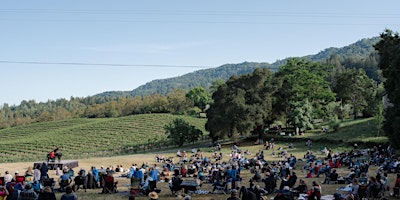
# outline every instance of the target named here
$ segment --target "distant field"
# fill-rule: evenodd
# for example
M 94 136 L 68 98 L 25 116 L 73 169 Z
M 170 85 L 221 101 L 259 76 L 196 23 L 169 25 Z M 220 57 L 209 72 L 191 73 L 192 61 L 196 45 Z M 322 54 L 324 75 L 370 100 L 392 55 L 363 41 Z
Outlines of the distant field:
M 163 127 L 176 118 L 181 118 L 200 129 L 207 135 L 204 127 L 206 119 L 187 116 L 183 116 L 167 114 L 145 114 L 141 115 L 133 115 L 128 117 L 99 119 L 73 119 L 61 121 L 38 123 L 6 129 L 0 130 L 0 163 L 44 160 L 48 152 L 56 146 L 62 146 L 63 159 L 81 159 L 93 157 L 105 157 L 138 153 L 151 150 L 160 150 L 161 147 L 171 147 L 165 142 L 166 135 Z M 335 132 L 321 133 L 318 129 L 306 132 L 306 136 L 286 136 L 266 135 L 268 139 L 275 137 L 275 139 L 287 144 L 292 142 L 299 146 L 309 138 L 315 141 L 314 147 L 318 148 L 323 146 L 340 151 L 349 147 L 354 143 L 366 144 L 371 143 L 388 143 L 388 138 L 383 136 L 377 137 L 377 131 L 372 119 L 349 120 L 342 123 L 339 131 Z
M 18 162 L 40 160 L 44 160 L 48 152 L 56 146 L 63 146 L 62 152 L 65 159 L 72 158 L 76 159 L 80 158 L 110 156 L 131 153 L 133 152 L 132 146 L 149 143 L 163 145 L 162 141 L 165 141 L 166 135 L 163 127 L 176 118 L 182 118 L 190 124 L 195 126 L 201 130 L 206 134 L 204 127 L 206 119 L 190 117 L 191 116 L 180 116 L 168 114 L 145 114 L 118 118 L 96 119 L 73 119 L 61 121 L 38 123 L 6 129 L 0 130 L 0 163 L 7 162 Z

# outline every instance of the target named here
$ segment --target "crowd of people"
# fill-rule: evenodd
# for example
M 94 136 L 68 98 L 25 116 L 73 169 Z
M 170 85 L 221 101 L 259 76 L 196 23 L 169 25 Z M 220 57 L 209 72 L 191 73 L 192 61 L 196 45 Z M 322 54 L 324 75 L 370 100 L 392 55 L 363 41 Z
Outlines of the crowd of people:
M 157 184 L 167 182 L 172 195 L 183 195 L 190 198 L 187 194 L 230 193 L 229 199 L 260 199 L 264 196 L 271 195 L 276 199 L 290 200 L 296 198 L 301 199 L 320 200 L 323 195 L 323 184 L 342 183 L 341 188 L 345 193 L 330 194 L 336 199 L 352 200 L 367 197 L 379 197 L 389 193 L 393 187 L 392 195 L 399 195 L 400 181 L 400 174 L 398 174 L 395 185 L 391 187 L 388 183 L 388 173 L 399 173 L 400 158 L 395 157 L 394 150 L 390 147 L 376 146 L 370 149 L 359 149 L 356 145 L 352 151 L 334 152 L 326 148 L 321 148 L 319 152 L 313 152 L 310 139 L 307 143 L 308 150 L 300 160 L 286 151 L 274 161 L 265 161 L 265 153 L 269 152 L 274 157 L 275 141 L 271 140 L 261 149 L 253 154 L 248 150 L 243 151 L 238 144 L 233 144 L 229 155 L 223 155 L 221 151 L 221 144 L 217 145 L 209 155 L 199 149 L 195 148 L 188 152 L 178 150 L 175 157 L 168 157 L 159 154 L 155 155 L 154 163 L 132 164 L 128 169 L 124 169 L 122 165 L 110 166 L 106 168 L 93 166 L 87 171 L 83 169 L 79 170 L 76 176 L 74 170 L 66 168 L 56 170 L 57 180 L 49 177 L 48 172 L 49 168 L 45 161 L 40 165 L 28 168 L 21 176 L 17 170 L 12 176 L 7 170 L 0 182 L 0 197 L 7 197 L 7 199 L 56 199 L 54 191 L 64 192 L 61 199 L 77 199 L 76 191 L 90 189 L 102 189 L 101 193 L 114 193 L 118 191 L 118 181 L 113 180 L 115 174 L 131 180 L 131 199 L 139 193 L 156 199 L 160 190 Z M 252 174 L 250 179 L 244 180 L 243 171 L 247 171 Z M 306 171 L 306 176 L 298 177 L 296 170 Z M 370 166 L 375 165 L 378 170 L 370 173 Z M 210 184 L 210 191 L 201 188 L 205 184 Z M 323 176 L 322 183 L 315 178 Z M 340 169 L 342 173 L 340 176 L 336 171 Z M 283 152 L 281 146 L 276 149 Z M 293 143 L 286 148 L 293 148 Z

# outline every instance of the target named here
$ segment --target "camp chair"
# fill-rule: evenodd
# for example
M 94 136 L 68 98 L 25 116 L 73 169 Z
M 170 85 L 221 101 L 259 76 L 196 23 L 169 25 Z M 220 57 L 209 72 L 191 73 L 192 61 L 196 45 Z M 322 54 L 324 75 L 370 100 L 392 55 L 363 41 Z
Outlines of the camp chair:
M 55 183 L 54 178 L 46 178 L 48 179 L 43 179 L 42 182 L 43 187 L 50 187 L 53 191 L 54 189 L 54 187 Z
M 141 179 L 139 178 L 131 178 L 131 185 L 130 194 L 134 196 L 135 195 L 140 191 L 141 187 Z
M 5 186 L 5 182 L 4 177 L 0 177 L 0 185 Z
M 217 191 L 222 193 L 225 194 L 226 194 L 226 187 L 227 183 L 225 182 L 224 182 L 220 185 L 216 185 L 215 188 L 215 192 L 217 192 Z M 213 186 L 215 184 L 214 182 Z
M 23 176 L 16 176 L 15 179 L 16 184 L 17 183 L 22 183 L 20 184 L 24 185 L 25 177 Z
M 79 189 L 81 185 L 86 193 L 86 176 L 80 175 L 74 178 L 74 183 L 73 188 L 75 192 L 75 188 L 77 190 L 79 190 Z
M 117 187 L 117 182 L 114 181 L 114 177 L 112 176 L 106 176 L 104 179 L 104 193 L 108 193 L 110 194 L 118 192 Z
M 180 185 L 182 181 L 182 180 L 176 177 L 173 177 L 170 185 L 169 186 L 170 189 L 173 195 L 175 194 L 183 188 Z
M 70 184 L 70 180 L 61 180 L 59 184 L 60 188 L 61 191 L 65 191 L 65 187 L 69 186 Z

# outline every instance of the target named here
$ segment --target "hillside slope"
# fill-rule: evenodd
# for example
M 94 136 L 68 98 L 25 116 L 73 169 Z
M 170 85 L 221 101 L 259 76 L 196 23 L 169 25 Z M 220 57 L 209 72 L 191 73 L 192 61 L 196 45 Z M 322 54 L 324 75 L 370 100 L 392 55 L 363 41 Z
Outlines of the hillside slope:
M 152 81 L 140 86 L 132 91 L 107 91 L 94 96 L 122 97 L 150 95 L 157 93 L 162 95 L 166 95 L 173 90 L 178 89 L 188 90 L 192 88 L 200 86 L 207 89 L 215 80 L 219 79 L 226 80 L 235 75 L 239 76 L 243 74 L 251 73 L 256 68 L 269 68 L 273 71 L 277 71 L 278 67 L 284 65 L 287 59 L 279 60 L 271 64 L 267 63 L 245 62 L 237 64 L 226 64 L 216 68 L 200 70 L 177 77 L 155 80 Z M 367 39 L 363 39 L 344 47 L 338 48 L 330 47 L 314 55 L 310 55 L 302 57 L 303 58 L 310 61 L 317 62 L 329 59 L 332 55 L 336 55 L 343 60 L 348 58 L 352 58 L 356 59 L 365 58 L 375 51 L 373 45 L 379 40 L 379 36 Z
M 118 118 L 111 118 L 89 119 L 84 118 L 50 122 L 37 123 L 0 130 L 0 135 L 2 139 L 0 141 L 0 163 L 5 162 L 44 160 L 47 154 L 56 146 L 62 146 L 62 151 L 64 158 L 85 158 L 87 157 L 116 155 L 134 152 L 133 146 L 144 145 L 168 145 L 165 141 L 166 136 L 164 126 L 176 118 L 182 118 L 190 124 L 202 130 L 204 134 L 207 134 L 204 128 L 206 120 L 187 116 L 179 116 L 168 114 L 145 114 L 143 115 L 135 115 Z

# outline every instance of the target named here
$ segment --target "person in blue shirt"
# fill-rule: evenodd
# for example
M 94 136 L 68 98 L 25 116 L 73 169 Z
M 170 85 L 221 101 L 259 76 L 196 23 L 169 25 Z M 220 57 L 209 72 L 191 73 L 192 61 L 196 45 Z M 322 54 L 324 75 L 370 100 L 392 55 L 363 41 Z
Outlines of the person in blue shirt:
M 153 180 L 157 181 L 158 179 L 158 175 L 159 173 L 157 169 L 152 167 L 150 170 L 149 174 L 150 178 L 151 176 Z
M 143 173 L 139 168 L 135 168 L 137 169 L 133 172 L 133 178 L 139 178 L 141 183 L 143 182 Z
M 96 167 L 92 166 L 91 171 L 92 174 L 96 183 L 96 185 L 99 181 L 99 177 L 98 170 L 97 171 Z

